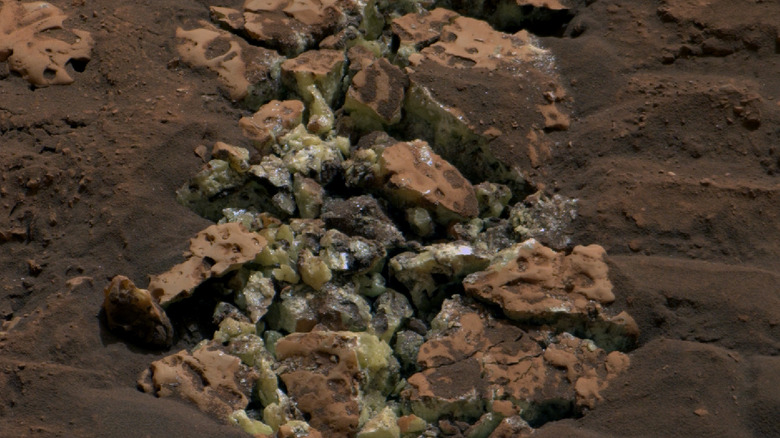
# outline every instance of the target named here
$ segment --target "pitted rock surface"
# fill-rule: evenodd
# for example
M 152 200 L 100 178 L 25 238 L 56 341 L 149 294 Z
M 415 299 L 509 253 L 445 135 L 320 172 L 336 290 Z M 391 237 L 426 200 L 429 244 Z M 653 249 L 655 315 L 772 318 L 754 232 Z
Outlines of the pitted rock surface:
M 476 217 L 479 213 L 477 199 L 472 185 L 457 169 L 437 154 L 424 141 L 416 140 L 411 142 L 400 142 L 385 149 L 381 157 L 382 172 L 387 178 L 386 189 L 395 202 L 402 205 L 421 206 L 433 212 L 440 223 L 447 224 L 448 221 Z
M 211 226 L 202 231 L 190 240 L 190 249 L 188 259 L 165 273 L 152 277 L 149 284 L 148 289 L 161 305 L 165 306 L 173 302 L 190 296 L 196 287 L 206 280 L 212 277 L 219 277 L 230 271 L 235 270 L 245 263 L 254 259 L 266 246 L 266 240 L 256 233 L 248 231 L 240 223 L 226 223 Z
M 602 307 L 614 301 L 613 287 L 608 277 L 608 268 L 604 260 L 606 253 L 599 245 L 576 246 L 570 255 L 554 251 L 531 239 L 501 252 L 494 259 L 490 267 L 483 271 L 471 274 L 464 279 L 463 283 L 466 294 L 500 306 L 504 314 L 511 319 L 522 321 L 544 321 L 555 324 L 558 319 L 562 319 L 564 324 L 571 324 L 578 319 L 582 325 L 604 326 L 595 330 L 613 330 L 625 337 L 627 342 L 632 342 L 638 335 L 638 329 L 632 318 L 625 312 L 611 318 Z
M 267 152 L 271 145 L 279 138 L 286 134 L 295 127 L 301 123 L 304 109 L 304 103 L 298 100 L 286 100 L 284 101 L 272 100 L 258 109 L 251 117 L 242 117 L 239 122 L 239 126 L 242 130 L 244 136 L 250 139 L 254 142 L 255 146 L 261 153 Z
M 287 387 L 288 394 L 301 411 L 311 416 L 310 424 L 327 436 L 338 437 L 354 436 L 357 431 L 360 412 L 359 398 L 361 373 L 356 352 L 357 346 L 357 338 L 353 336 L 345 336 L 337 332 L 311 332 L 309 333 L 295 333 L 282 338 L 276 345 L 277 358 L 285 368 L 280 377 Z
M 408 85 L 408 80 L 404 72 L 384 58 L 380 58 L 357 73 L 353 78 L 349 89 L 344 107 L 351 112 L 356 111 L 365 111 L 371 119 L 376 119 L 384 125 L 391 125 L 399 122 L 401 118 L 401 112 L 405 95 L 405 90 Z
M 138 382 L 139 386 L 143 391 L 159 397 L 176 397 L 195 404 L 199 409 L 221 419 L 226 419 L 236 410 L 245 408 L 248 404 L 253 385 L 257 377 L 254 371 L 242 364 L 238 357 L 226 353 L 213 345 L 206 345 L 190 353 L 184 350 L 152 363 L 149 369 L 143 372 Z
M 456 295 L 452 300 L 445 301 L 441 312 L 432 323 L 433 334 L 420 349 L 417 360 L 421 371 L 408 378 L 409 387 L 401 394 L 414 413 L 430 422 L 447 415 L 476 419 L 488 409 L 500 410 L 504 416 L 514 411 L 530 422 L 544 415 L 544 406 L 550 403 L 568 405 L 573 410 L 592 407 L 609 381 L 628 367 L 629 358 L 621 352 L 606 353 L 591 341 L 579 339 L 565 333 L 558 335 L 542 330 L 524 330 L 505 321 L 495 319 L 477 305 L 468 305 Z M 510 401 L 512 405 L 502 406 L 496 401 Z
M 40 87 L 71 84 L 74 80 L 65 68 L 68 63 L 74 61 L 85 63 L 89 61 L 94 42 L 89 32 L 80 30 L 64 30 L 63 21 L 68 18 L 58 7 L 46 2 L 33 2 L 23 3 L 15 1 L 4 1 L 0 10 L 0 62 L 7 61 L 10 70 L 19 74 L 34 86 Z M 50 37 L 57 32 L 71 32 L 76 38 L 73 43 Z
M 278 78 L 273 71 L 275 66 L 284 59 L 272 50 L 249 45 L 242 39 L 226 31 L 218 29 L 208 22 L 202 21 L 198 23 L 203 27 L 188 30 L 178 28 L 175 36 L 180 40 L 176 48 L 183 62 L 193 67 L 205 68 L 217 74 L 221 86 L 233 100 L 240 101 L 251 95 L 258 95 L 254 98 L 267 100 L 277 93 L 273 90 L 278 87 Z M 216 47 L 219 42 L 228 44 L 227 50 L 215 56 L 210 53 L 210 47 Z

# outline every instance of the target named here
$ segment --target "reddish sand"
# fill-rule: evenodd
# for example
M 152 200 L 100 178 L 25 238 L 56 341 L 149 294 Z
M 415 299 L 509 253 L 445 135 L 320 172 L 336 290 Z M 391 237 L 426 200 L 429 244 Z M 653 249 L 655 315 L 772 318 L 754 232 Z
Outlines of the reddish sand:
M 582 418 L 547 423 L 534 434 L 539 437 L 662 436 L 780 436 L 780 212 L 780 74 L 780 8 L 776 0 L 582 1 L 564 35 L 540 38 L 553 53 L 573 105 L 570 129 L 546 134 L 555 143 L 549 160 L 524 170 L 550 192 L 581 200 L 574 243 L 601 245 L 607 250 L 617 309 L 629 312 L 641 327 L 640 347 L 630 353 L 632 365 L 603 391 L 604 400 Z M 218 423 L 189 404 L 153 397 L 136 390 L 136 378 L 150 363 L 168 353 L 136 349 L 107 332 L 98 317 L 105 285 L 118 273 L 145 287 L 148 274 L 161 273 L 180 262 L 189 238 L 211 223 L 175 202 L 175 191 L 203 165 L 194 149 L 219 141 L 248 146 L 236 122 L 250 112 L 238 109 L 216 90 L 215 77 L 178 65 L 174 42 L 175 27 L 209 17 L 204 2 L 175 1 L 54 1 L 70 18 L 65 24 L 91 32 L 95 42 L 92 59 L 71 85 L 34 89 L 0 62 L 0 267 L 0 318 L 6 333 L 0 337 L 0 437 L 48 436 L 123 437 L 246 436 L 238 429 Z M 507 92 L 496 83 L 486 96 L 482 87 L 453 87 L 466 112 L 490 111 L 501 131 L 510 133 L 513 114 L 496 107 L 492 96 Z M 241 1 L 219 1 L 220 6 L 241 7 Z M 171 351 L 192 346 L 183 339 Z

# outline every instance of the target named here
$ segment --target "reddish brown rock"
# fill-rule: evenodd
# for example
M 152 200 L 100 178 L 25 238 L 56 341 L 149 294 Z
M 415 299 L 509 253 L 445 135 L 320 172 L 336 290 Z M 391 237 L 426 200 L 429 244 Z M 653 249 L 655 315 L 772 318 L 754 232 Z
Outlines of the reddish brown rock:
M 401 395 L 408 402 L 412 412 L 430 422 L 446 415 L 475 419 L 490 408 L 491 401 L 498 400 L 511 401 L 515 409 L 530 421 L 544 414 L 544 407 L 551 403 L 567 405 L 574 410 L 592 407 L 601 398 L 600 393 L 607 385 L 608 381 L 628 367 L 628 357 L 619 352 L 607 353 L 589 340 L 580 339 L 566 333 L 558 335 L 545 331 L 526 331 L 507 322 L 495 319 L 478 306 L 465 304 L 457 295 L 453 300 L 446 301 L 440 313 L 432 323 L 432 335 L 420 349 L 417 360 L 421 371 L 408 379 L 409 386 Z M 511 414 L 511 407 L 498 406 L 499 411 Z
M 230 271 L 237 269 L 243 264 L 254 259 L 266 246 L 266 241 L 263 237 L 256 233 L 248 231 L 240 223 L 226 223 L 211 226 L 202 231 L 190 240 L 188 259 L 184 262 L 171 268 L 168 272 L 154 276 L 150 280 L 148 289 L 162 307 L 191 295 L 196 287 L 206 280 L 212 277 L 219 277 Z
M 279 375 L 286 386 L 288 395 L 294 400 L 301 411 L 311 416 L 309 423 L 327 436 L 338 437 L 352 436 L 357 432 L 360 413 L 359 395 L 361 374 L 356 352 L 357 340 L 354 336 L 350 337 L 341 335 L 337 332 L 311 332 L 293 334 L 281 339 L 276 345 L 276 356 L 285 368 Z
M 225 421 L 235 410 L 243 409 L 248 405 L 251 392 L 257 375 L 241 362 L 238 357 L 228 354 L 212 345 L 207 345 L 190 353 L 184 350 L 152 363 L 149 369 L 143 372 L 138 382 L 139 386 L 143 391 L 159 397 L 177 397 L 194 404 L 201 410 L 210 414 L 221 421 Z
M 396 19 L 391 23 L 391 27 L 393 34 L 399 38 L 400 44 L 408 46 L 418 50 L 438 40 L 441 34 L 442 28 L 451 22 L 460 15 L 447 9 L 437 8 L 430 11 L 425 11 L 418 13 L 410 13 Z
M 195 68 L 204 68 L 217 74 L 221 88 L 225 90 L 232 100 L 243 101 L 254 107 L 259 106 L 258 101 L 267 101 L 278 93 L 279 79 L 274 66 L 279 64 L 283 59 L 275 51 L 247 44 L 244 40 L 226 31 L 219 29 L 204 21 L 199 23 L 202 27 L 189 30 L 177 28 L 176 37 L 180 40 L 176 48 L 183 62 Z M 211 52 L 220 46 L 224 44 L 227 48 L 216 54 Z
M 147 290 L 137 288 L 129 278 L 119 275 L 114 277 L 109 285 L 104 291 L 105 297 L 103 307 L 107 325 L 110 330 L 116 330 L 126 334 L 136 341 L 154 347 L 170 347 L 173 340 L 173 328 L 165 312 Z
M 476 217 L 479 213 L 477 199 L 472 185 L 456 168 L 432 151 L 426 142 L 419 140 L 409 142 L 400 142 L 385 149 L 380 159 L 381 171 L 387 181 L 385 188 L 394 202 L 399 205 L 413 207 L 417 206 L 425 208 L 434 213 L 438 222 L 446 224 L 450 221 Z
M 355 120 L 357 125 L 367 130 L 385 125 L 391 125 L 399 122 L 405 95 L 405 90 L 408 85 L 408 80 L 405 73 L 384 58 L 380 58 L 358 72 L 353 78 L 346 99 L 344 107 Z
M 610 349 L 626 347 L 638 338 L 638 327 L 631 317 L 625 312 L 613 317 L 608 316 L 602 306 L 614 301 L 613 287 L 608 277 L 608 268 L 604 260 L 606 253 L 599 245 L 576 246 L 570 255 L 553 251 L 532 239 L 501 252 L 487 270 L 469 275 L 463 283 L 466 294 L 499 306 L 509 319 L 524 321 L 542 321 L 563 326 L 572 324 L 605 342 L 604 347 Z
M 239 126 L 242 130 L 244 136 L 252 140 L 257 150 L 261 153 L 266 153 L 272 144 L 302 122 L 302 117 L 304 109 L 303 102 L 296 100 L 290 100 L 282 101 L 274 100 L 262 106 L 250 117 L 242 117 L 239 121 Z

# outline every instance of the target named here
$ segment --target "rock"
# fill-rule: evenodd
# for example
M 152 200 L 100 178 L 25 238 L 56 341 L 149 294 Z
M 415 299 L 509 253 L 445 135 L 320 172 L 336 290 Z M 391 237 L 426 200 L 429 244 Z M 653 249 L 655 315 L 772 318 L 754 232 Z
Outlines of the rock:
M 576 246 L 570 255 L 555 252 L 532 239 L 503 251 L 496 256 L 486 270 L 469 275 L 463 281 L 464 289 L 466 294 L 497 305 L 507 317 L 516 321 L 543 322 L 554 325 L 562 330 L 584 333 L 589 337 L 594 337 L 599 345 L 609 350 L 626 348 L 632 345 L 638 336 L 638 327 L 631 317 L 624 313 L 611 318 L 602 307 L 614 301 L 613 287 L 608 277 L 608 268 L 604 260 L 606 253 L 599 245 Z
M 253 260 L 266 247 L 266 240 L 256 233 L 247 231 L 240 223 L 224 223 L 210 226 L 191 239 L 189 255 L 186 261 L 173 267 L 167 272 L 156 276 L 152 276 L 148 288 L 152 295 L 162 306 L 166 306 L 175 301 L 191 296 L 195 288 L 206 280 L 212 277 L 219 277 L 230 271 L 237 269 L 247 262 Z
M 216 142 L 212 149 L 212 157 L 215 159 L 226 161 L 234 171 L 241 173 L 245 172 L 250 168 L 249 161 L 250 155 L 247 149 L 227 144 L 223 142 Z
M 272 280 L 259 271 L 250 273 L 242 289 L 237 292 L 235 300 L 237 305 L 243 309 L 248 315 L 252 323 L 257 323 L 267 312 L 276 295 L 276 291 Z
M 567 120 L 565 109 L 566 92 L 555 72 L 553 59 L 532 35 L 524 31 L 511 34 L 496 31 L 485 21 L 459 16 L 444 26 L 436 42 L 409 56 L 410 66 L 406 69 L 410 82 L 404 106 L 405 117 L 401 124 L 407 135 L 429 141 L 436 152 L 459 169 L 471 181 L 493 181 L 508 185 L 518 193 L 525 191 L 525 174 L 551 157 L 551 142 L 547 137 L 545 126 L 562 129 Z M 488 117 L 484 108 L 494 106 L 512 109 L 504 116 L 492 113 Z M 497 89 L 489 84 L 497 82 L 515 84 L 490 95 L 485 94 L 484 89 Z
M 332 199 L 324 204 L 321 216 L 327 227 L 336 229 L 351 236 L 358 236 L 377 241 L 389 249 L 402 245 L 405 239 L 401 233 L 374 197 L 370 195 L 363 195 L 349 198 L 344 200 L 340 199 Z
M 194 404 L 201 410 L 223 421 L 229 418 L 234 411 L 247 407 L 256 376 L 249 368 L 242 364 L 239 358 L 226 353 L 212 345 L 206 345 L 189 353 L 185 350 L 151 363 L 150 368 L 143 372 L 138 382 L 139 386 L 143 391 L 159 397 L 176 397 Z
M 386 252 L 385 248 L 377 241 L 363 238 L 359 236 L 351 237 L 336 230 L 328 230 L 320 241 L 321 248 L 320 256 L 331 270 L 350 276 L 375 272 L 382 267 Z
M 279 340 L 276 346 L 277 356 L 282 366 L 279 376 L 285 384 L 288 394 L 302 412 L 310 417 L 309 423 L 328 437 L 352 437 L 358 432 L 362 409 L 369 409 L 367 402 L 371 393 L 376 392 L 386 395 L 394 384 L 391 378 L 394 360 L 389 346 L 372 335 L 346 332 L 317 331 L 291 334 Z
M 441 8 L 437 8 L 430 11 L 424 11 L 407 14 L 392 21 L 391 26 L 392 33 L 399 39 L 398 53 L 402 59 L 407 60 L 413 54 L 427 46 L 434 43 L 439 39 L 443 27 L 449 24 L 460 15 L 450 10 Z
M 273 305 L 267 318 L 268 324 L 272 329 L 285 331 L 289 333 L 311 331 L 316 326 L 335 331 L 365 331 L 369 329 L 372 318 L 370 306 L 366 299 L 358 293 L 355 286 L 350 283 L 341 286 L 331 283 L 325 283 L 321 289 L 317 291 L 306 285 L 293 286 L 285 289 L 280 293 L 280 300 Z
M 476 251 L 469 245 L 461 242 L 428 245 L 419 252 L 404 252 L 392 258 L 389 263 L 391 275 L 409 289 L 413 303 L 418 311 L 427 311 L 442 300 L 444 291 L 454 283 L 458 282 L 467 275 L 484 269 L 489 265 L 490 257 L 486 254 Z
M 0 9 L 0 62 L 7 61 L 9 70 L 16 72 L 35 87 L 45 87 L 51 85 L 66 85 L 74 82 L 68 71 L 67 65 L 89 62 L 94 41 L 89 32 L 80 30 L 66 30 L 62 24 L 68 17 L 57 7 L 47 2 L 13 2 L 5 1 Z M 66 39 L 56 39 L 51 36 L 65 35 Z
M 309 109 L 310 117 L 307 127 L 313 133 L 325 133 L 333 127 L 334 117 L 331 107 L 340 96 L 341 82 L 345 72 L 346 59 L 343 51 L 323 49 L 324 50 L 311 50 L 303 53 L 295 58 L 285 61 L 282 65 L 282 79 L 284 84 L 303 98 Z
M 298 100 L 272 100 L 259 108 L 251 117 L 242 117 L 239 121 L 239 126 L 242 130 L 244 136 L 252 140 L 256 149 L 262 154 L 266 154 L 273 143 L 286 134 L 301 123 L 304 109 L 304 103 Z
M 324 200 L 325 192 L 321 185 L 313 179 L 302 177 L 298 174 L 296 174 L 293 181 L 293 191 L 300 218 L 313 219 L 319 217 Z
M 526 198 L 524 202 L 518 203 L 512 207 L 509 213 L 509 218 L 513 228 L 515 236 L 520 240 L 525 240 L 533 238 L 555 249 L 560 250 L 567 248 L 571 244 L 572 225 L 577 216 L 578 200 L 566 198 L 557 194 L 550 197 L 539 194 L 535 194 Z
M 505 185 L 488 182 L 484 182 L 474 186 L 475 193 L 479 204 L 480 214 L 480 218 L 500 217 L 512 197 L 511 189 Z
M 385 149 L 381 156 L 381 173 L 386 181 L 384 189 L 394 203 L 399 206 L 426 208 L 433 213 L 437 222 L 447 225 L 452 221 L 458 221 L 478 216 L 478 203 L 471 183 L 463 177 L 457 169 L 438 155 L 424 141 L 416 140 L 411 142 L 400 142 Z
M 124 333 L 137 342 L 146 345 L 159 348 L 166 348 L 171 346 L 173 342 L 173 327 L 165 312 L 160 306 L 149 291 L 137 288 L 129 278 L 119 275 L 114 277 L 104 291 L 104 298 L 103 308 L 108 328 Z
M 408 81 L 404 72 L 384 58 L 380 58 L 355 74 L 350 85 L 343 108 L 347 111 L 357 127 L 364 131 L 372 131 L 387 126 L 397 124 L 401 119 L 401 113 Z
M 389 343 L 399 328 L 410 318 L 414 315 L 414 310 L 404 295 L 391 289 L 386 289 L 377 299 L 374 304 L 374 315 L 371 322 L 373 333 L 385 342 Z
M 607 353 L 588 340 L 580 339 L 566 333 L 559 335 L 546 331 L 527 331 L 506 322 L 495 319 L 478 306 L 468 304 L 457 296 L 443 304 L 442 310 L 432 323 L 432 328 L 427 341 L 420 349 L 417 361 L 421 371 L 408 378 L 408 387 L 401 394 L 413 413 L 429 422 L 433 422 L 446 415 L 462 419 L 478 419 L 489 410 L 495 401 L 506 401 L 530 423 L 544 419 L 549 409 L 556 408 L 558 415 L 572 414 L 593 406 L 601 398 L 600 393 L 616 375 L 626 370 L 629 358 L 621 352 Z M 507 407 L 495 407 L 508 414 Z
M 400 438 L 400 429 L 397 424 L 397 419 L 396 415 L 391 408 L 385 407 L 380 413 L 371 418 L 361 429 L 356 438 Z
M 221 86 L 233 101 L 241 101 L 251 108 L 256 108 L 276 97 L 280 90 L 280 79 L 278 65 L 285 59 L 272 50 L 250 45 L 245 41 L 229 32 L 218 29 L 208 22 L 202 21 L 198 23 L 203 27 L 187 30 L 177 27 L 176 36 L 179 40 L 176 49 L 183 62 L 195 68 L 204 68 L 217 74 Z M 227 50 L 217 56 L 209 52 L 212 48 L 218 47 L 219 43 L 227 44 Z
M 347 26 L 353 20 L 359 20 L 362 12 L 359 2 L 330 0 L 301 0 L 293 2 L 282 1 L 250 0 L 244 3 L 244 17 L 243 30 L 250 39 L 262 45 L 274 48 L 289 56 L 294 56 L 315 46 L 328 35 L 335 33 Z

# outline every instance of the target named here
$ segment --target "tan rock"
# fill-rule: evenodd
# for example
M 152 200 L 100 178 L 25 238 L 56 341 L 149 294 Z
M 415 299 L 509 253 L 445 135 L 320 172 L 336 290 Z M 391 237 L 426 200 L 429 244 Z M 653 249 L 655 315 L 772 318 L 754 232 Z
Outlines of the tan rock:
M 262 154 L 267 153 L 271 145 L 301 123 L 304 109 L 303 102 L 296 100 L 288 100 L 284 101 L 272 100 L 258 109 L 251 117 L 242 117 L 239 121 L 239 126 L 242 130 L 244 136 L 252 140 L 257 150 Z
M 364 404 L 363 397 L 372 387 L 377 388 L 377 379 L 387 374 L 388 360 L 391 356 L 391 350 L 386 344 L 377 340 L 373 335 L 344 332 L 315 331 L 307 333 L 295 333 L 280 339 L 276 345 L 276 355 L 281 364 L 279 376 L 286 385 L 288 395 L 302 412 L 310 416 L 310 425 L 329 437 L 353 437 L 359 431 L 359 421 Z
M 328 35 L 335 33 L 347 26 L 348 22 L 348 16 L 359 14 L 361 9 L 359 2 L 338 0 L 298 0 L 294 1 L 278 0 L 247 0 L 244 4 L 244 29 L 251 39 L 277 49 L 288 56 L 294 56 L 313 47 Z
M 504 314 L 512 320 L 544 322 L 562 325 L 579 325 L 591 335 L 605 342 L 605 348 L 614 349 L 610 345 L 625 346 L 636 340 L 638 329 L 632 318 L 625 313 L 610 318 L 602 307 L 614 301 L 613 287 L 608 277 L 608 268 L 604 260 L 606 252 L 598 245 L 576 246 L 570 255 L 554 251 L 531 239 L 500 252 L 487 269 L 467 276 L 463 282 L 466 294 L 499 306 Z
M 71 62 L 85 63 L 89 61 L 94 42 L 89 32 L 80 30 L 66 30 L 63 25 L 63 21 L 68 18 L 58 7 L 46 2 L 25 2 L 5 1 L 0 8 L 0 62 L 7 61 L 10 70 L 20 74 L 25 80 L 38 87 L 71 84 L 74 80 L 68 72 L 66 65 Z M 59 33 L 72 33 L 75 41 L 71 43 L 50 37 Z
M 165 312 L 147 290 L 137 288 L 129 278 L 119 275 L 114 278 L 104 291 L 104 300 L 103 307 L 108 328 L 125 333 L 135 340 L 143 344 L 155 347 L 170 347 L 173 341 L 173 328 Z
M 357 73 L 353 78 L 345 100 L 344 107 L 350 114 L 358 127 L 367 130 L 373 130 L 382 126 L 395 124 L 400 121 L 405 94 L 405 90 L 408 85 L 408 80 L 405 73 L 384 58 L 379 58 Z
M 408 379 L 409 386 L 402 394 L 414 413 L 430 423 L 447 414 L 462 418 L 479 418 L 495 400 L 510 401 L 517 412 L 523 412 L 523 417 L 530 420 L 546 415 L 544 406 L 552 402 L 570 402 L 578 411 L 585 407 L 592 408 L 601 397 L 600 393 L 616 375 L 625 370 L 629 362 L 628 357 L 619 351 L 608 354 L 589 340 L 580 339 L 566 333 L 559 335 L 544 331 L 526 331 L 507 322 L 494 319 L 479 306 L 468 305 L 457 297 L 445 302 L 441 312 L 431 324 L 433 330 L 428 340 L 420 349 L 417 360 L 421 370 Z M 500 411 L 511 413 L 509 406 L 501 406 Z
M 305 52 L 293 59 L 289 59 L 282 64 L 282 77 L 284 84 L 293 89 L 309 103 L 313 98 L 307 87 L 314 84 L 328 105 L 332 105 L 337 97 L 344 72 L 344 67 L 347 62 L 343 51 L 323 49 L 324 50 L 312 50 Z
M 151 277 L 148 289 L 163 307 L 171 303 L 190 296 L 196 287 L 206 280 L 212 277 L 218 277 L 238 268 L 243 264 L 254 259 L 266 247 L 266 240 L 256 233 L 247 231 L 239 222 L 212 225 L 199 233 L 190 241 L 190 248 L 188 259 L 184 262 L 171 268 L 168 272 Z
M 241 362 L 239 358 L 224 352 L 212 345 L 208 345 L 197 349 L 190 353 L 184 350 L 152 363 L 149 369 L 143 372 L 138 382 L 139 386 L 143 391 L 159 397 L 176 397 L 195 404 L 200 410 L 210 414 L 221 421 L 226 421 L 234 411 L 245 408 L 248 404 L 253 385 L 258 376 Z
M 437 221 L 447 225 L 450 221 L 476 217 L 479 213 L 477 199 L 471 183 L 453 166 L 438 155 L 424 141 L 416 140 L 411 142 L 400 142 L 385 149 L 381 157 L 381 172 L 387 180 L 385 189 L 396 204 L 403 206 L 421 206 L 433 212 Z
M 435 42 L 439 39 L 444 26 L 449 24 L 460 15 L 450 10 L 442 8 L 437 8 L 430 11 L 425 11 L 417 13 L 411 13 L 395 19 L 391 22 L 391 29 L 394 35 L 398 37 L 401 46 L 407 46 L 419 50 Z
M 242 101 L 255 108 L 270 100 L 279 92 L 279 78 L 276 67 L 283 59 L 276 52 L 265 48 L 248 45 L 245 41 L 229 32 L 218 29 L 208 22 L 202 21 L 198 23 L 203 27 L 187 30 L 177 27 L 176 36 L 179 40 L 176 48 L 183 62 L 195 68 L 204 68 L 217 74 L 221 86 L 233 101 Z M 212 53 L 213 49 L 220 47 L 219 44 L 227 45 L 226 50 L 218 54 Z

